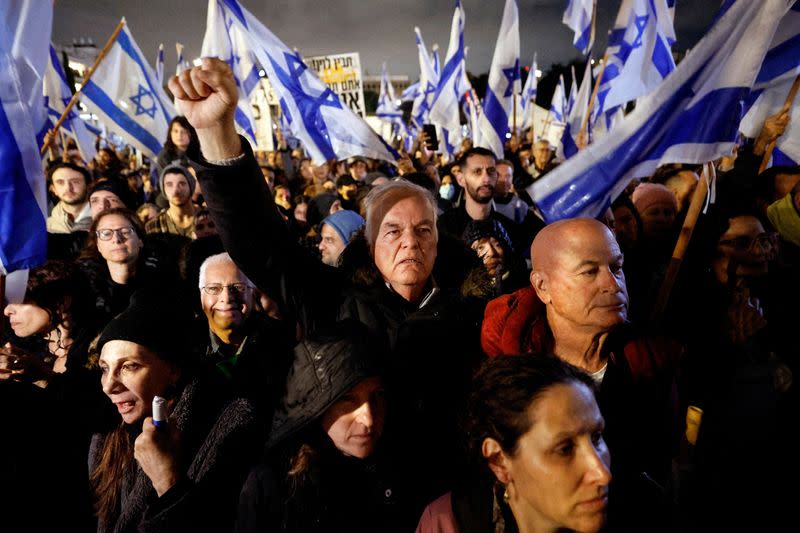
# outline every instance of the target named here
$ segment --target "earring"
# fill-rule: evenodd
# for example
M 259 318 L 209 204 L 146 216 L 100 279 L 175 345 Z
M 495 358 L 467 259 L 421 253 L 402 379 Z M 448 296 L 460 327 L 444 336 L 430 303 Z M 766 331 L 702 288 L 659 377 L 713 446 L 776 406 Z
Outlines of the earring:
M 510 498 L 507 485 L 504 488 L 503 499 L 506 504 L 508 504 Z

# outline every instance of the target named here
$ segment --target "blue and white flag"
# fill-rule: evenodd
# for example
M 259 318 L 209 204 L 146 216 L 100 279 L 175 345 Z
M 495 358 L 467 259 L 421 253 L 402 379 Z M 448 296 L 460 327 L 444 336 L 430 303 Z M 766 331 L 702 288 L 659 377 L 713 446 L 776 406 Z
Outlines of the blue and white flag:
M 408 86 L 401 94 L 401 98 L 400 98 L 402 102 L 414 101 L 418 94 L 419 90 L 419 81 L 416 81 Z
M 667 75 L 676 68 L 670 47 L 675 40 L 673 21 L 667 0 L 623 0 L 614 27 L 609 35 L 607 53 L 608 63 L 604 71 L 597 99 L 601 110 L 608 110 L 647 94 L 658 86 Z
M 534 104 L 537 94 L 538 80 L 536 74 L 538 67 L 536 53 L 534 56 L 531 67 L 520 97 L 521 117 L 520 123 L 523 130 L 531 127 L 533 123 L 533 114 Z
M 574 106 L 578 90 L 574 65 L 569 68 L 571 68 L 571 85 L 567 101 L 566 110 L 566 116 L 570 115 Z
M 141 52 L 126 24 L 122 29 L 105 57 L 99 64 L 92 77 L 82 88 L 83 102 L 111 130 L 116 132 L 128 143 L 153 160 L 157 157 L 169 132 L 169 124 L 176 112 L 162 87 L 156 80 L 154 72 Z
M 434 43 L 433 47 L 432 45 L 431 58 L 432 66 L 437 78 L 440 76 L 441 70 L 440 61 L 439 48 L 438 44 Z
M 559 82 L 554 91 L 551 101 L 550 111 L 554 122 L 561 124 L 565 123 L 567 115 L 567 106 L 568 106 L 563 75 L 560 75 Z
M 165 85 L 164 74 L 164 46 L 162 42 L 159 46 L 155 66 L 156 79 L 161 86 Z
M 413 104 L 411 113 L 412 121 L 417 127 L 422 127 L 423 124 L 427 123 L 430 110 L 437 87 L 439 78 L 436 74 L 429 54 L 426 47 L 419 28 L 415 26 L 415 33 L 420 65 L 420 73 L 419 88 Z
M 460 128 L 459 102 L 470 88 L 466 75 L 465 60 L 464 33 L 465 16 L 459 0 L 457 0 L 451 26 L 451 34 L 444 67 L 439 78 L 437 89 L 433 97 L 430 113 L 430 121 L 445 128 L 453 133 Z
M 473 144 L 474 145 L 479 147 L 481 139 L 481 134 L 479 126 L 479 118 L 482 111 L 480 103 L 476 93 L 473 88 L 466 96 L 465 101 L 468 112 L 470 132 Z
M 255 120 L 252 111 L 251 100 L 259 83 L 259 73 L 260 67 L 255 58 L 254 54 L 250 49 L 244 31 L 233 22 L 233 15 L 225 13 L 224 8 L 215 0 L 209 0 L 207 18 L 207 26 L 202 45 L 201 57 L 217 57 L 228 63 L 232 70 L 239 95 L 239 99 L 234 117 L 237 131 L 246 137 L 253 147 L 257 145 Z
M 72 97 L 72 93 L 68 85 L 65 74 L 55 49 L 50 44 L 49 51 L 49 61 L 43 82 L 44 90 L 44 101 L 47 109 L 48 119 L 46 129 L 51 129 L 60 118 Z M 75 111 L 76 107 L 73 108 L 62 124 L 61 129 L 74 139 L 84 161 L 88 162 L 95 158 L 96 152 L 94 144 L 95 137 L 87 128 L 86 124 Z
M 225 20 L 230 20 L 242 33 L 256 60 L 264 70 L 279 100 L 282 110 L 291 126 L 291 130 L 302 142 L 315 164 L 320 164 L 327 160 L 334 159 L 340 160 L 359 155 L 365 157 L 396 162 L 397 155 L 368 124 L 352 111 L 303 61 L 299 53 L 289 48 L 235 0 L 217 0 L 218 5 L 222 7 Z
M 591 61 L 587 61 L 584 75 L 579 89 L 575 88 L 574 68 L 573 71 L 573 91 L 576 93 L 574 98 L 570 95 L 571 106 L 564 131 L 562 135 L 562 142 L 560 146 L 561 152 L 560 156 L 565 159 L 574 156 L 579 150 L 579 146 L 578 139 L 582 125 L 588 109 L 590 94 L 592 90 Z M 588 136 L 588 132 L 584 132 L 585 137 L 583 143 L 587 145 Z
M 388 123 L 392 125 L 392 132 L 406 133 L 402 119 L 403 115 L 402 111 L 397 106 L 393 87 L 384 62 L 382 67 L 380 93 L 376 110 L 376 116 Z
M 677 68 L 654 92 L 638 101 L 636 109 L 615 128 L 614 132 L 586 148 L 527 189 L 547 222 L 580 216 L 594 217 L 602 213 L 625 188 L 632 178 L 651 175 L 659 166 L 669 163 L 701 164 L 731 153 L 737 137 L 742 100 L 751 90 L 778 24 L 794 0 L 767 0 L 752 2 L 744 0 L 735 3 L 717 22 L 703 39 L 694 47 Z
M 593 22 L 593 14 L 595 7 L 595 0 L 570 0 L 563 16 L 562 22 L 574 31 L 573 45 L 583 54 L 587 54 L 593 45 L 595 34 L 595 30 Z
M 508 118 L 513 108 L 513 94 L 520 91 L 519 52 L 519 24 L 516 0 L 506 0 L 499 33 L 490 69 L 487 89 L 483 104 L 483 113 L 478 120 L 482 137 L 480 146 L 491 149 L 498 158 L 504 157 L 504 144 L 509 131 Z
M 753 138 L 758 136 L 766 119 L 780 111 L 784 104 L 794 80 L 788 79 L 775 86 L 762 91 L 739 125 L 739 129 L 746 137 Z M 800 98 L 796 98 L 790 111 L 789 122 L 785 131 L 776 141 L 776 148 L 794 161 L 800 161 Z
M 176 42 L 176 49 L 177 59 L 175 75 L 180 75 L 180 73 L 188 68 L 187 62 L 184 58 L 183 53 L 184 45 L 180 43 Z
M 783 18 L 776 31 L 771 44 L 755 82 L 754 89 L 761 89 L 778 85 L 787 80 L 793 80 L 800 72 L 800 0 L 797 0 Z
M 2 167 L 0 174 L 0 274 L 6 275 L 12 272 L 35 267 L 46 260 L 47 244 L 46 222 L 47 212 L 46 186 L 35 133 L 40 130 L 46 118 L 43 104 L 42 83 L 48 60 L 48 51 L 53 15 L 53 4 L 49 2 L 2 2 L 0 6 L 0 160 Z

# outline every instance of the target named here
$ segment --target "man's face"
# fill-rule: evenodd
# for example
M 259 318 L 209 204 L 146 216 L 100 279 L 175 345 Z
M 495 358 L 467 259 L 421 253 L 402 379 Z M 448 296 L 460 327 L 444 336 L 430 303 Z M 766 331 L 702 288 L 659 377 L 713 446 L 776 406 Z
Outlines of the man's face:
M 477 203 L 482 204 L 486 204 L 492 200 L 497 179 L 497 170 L 495 167 L 495 159 L 493 156 L 473 155 L 467 159 L 461 173 L 457 176 L 458 184 L 467 191 L 468 197 Z
M 321 232 L 321 240 L 318 246 L 321 256 L 322 262 L 331 266 L 336 266 L 340 255 L 345 247 L 345 243 L 336 231 L 327 224 L 323 224 Z
M 330 172 L 330 168 L 327 162 L 320 165 L 312 165 L 312 173 L 315 180 L 319 181 L 323 181 L 329 176 Z
M 164 180 L 164 194 L 171 205 L 182 206 L 188 203 L 191 197 L 191 191 L 186 177 L 180 173 L 166 173 Z
M 107 209 L 125 207 L 124 203 L 121 200 L 115 193 L 104 190 L 98 190 L 91 194 L 89 199 L 90 207 L 92 215 L 92 219 L 96 219 L 99 213 Z
M 504 250 L 495 237 L 482 237 L 472 242 L 471 247 L 478 255 L 482 260 L 488 271 L 494 276 L 499 275 L 503 271 Z
M 638 223 L 632 211 L 626 206 L 620 206 L 613 211 L 614 217 L 614 230 L 618 243 L 626 250 L 633 248 L 637 241 L 639 232 Z
M 659 238 L 670 234 L 675 223 L 676 215 L 675 207 L 669 202 L 657 202 L 650 205 L 644 210 L 640 214 L 643 225 L 643 232 L 645 236 Z
M 333 443 L 344 455 L 363 459 L 369 457 L 375 449 L 383 431 L 386 408 L 386 402 L 382 383 L 379 377 L 370 377 L 361 381 L 324 412 L 321 418 L 322 427 Z
M 577 224 L 568 231 L 564 231 L 548 252 L 550 256 L 540 271 L 536 267 L 531 275 L 531 280 L 540 298 L 547 306 L 548 322 L 555 320 L 577 330 L 594 334 L 606 331 L 626 320 L 628 303 L 625 279 L 622 268 L 623 256 L 614 237 L 609 229 L 598 224 Z M 542 279 L 537 282 L 537 275 Z
M 500 164 L 496 166 L 497 172 L 497 180 L 494 193 L 496 197 L 501 198 L 506 196 L 510 192 L 513 182 L 513 167 L 506 164 Z
M 729 226 L 726 232 L 720 237 L 717 247 L 717 255 L 712 264 L 713 270 L 719 282 L 724 284 L 741 279 L 751 279 L 765 276 L 768 271 L 768 261 L 776 251 L 776 241 L 771 235 L 766 233 L 760 221 L 755 216 L 738 216 L 730 219 Z M 737 280 L 731 280 L 732 275 Z
M 210 327 L 213 332 L 235 330 L 243 325 L 253 306 L 253 289 L 249 286 L 246 278 L 232 261 L 223 261 L 208 265 L 204 282 L 204 287 L 215 286 L 222 286 L 221 290 L 218 295 L 209 294 L 207 290 L 200 289 L 201 304 Z M 241 292 L 237 291 L 232 285 L 243 286 L 247 287 Z
M 86 202 L 87 186 L 84 176 L 80 172 L 67 168 L 60 168 L 52 174 L 53 191 L 60 201 L 67 205 L 80 205 Z
M 549 142 L 544 141 L 540 141 L 535 144 L 533 151 L 533 155 L 535 164 L 537 168 L 542 169 L 545 167 L 550 160 L 551 156 L 550 146 Z
M 365 162 L 359 160 L 353 163 L 350 167 L 350 174 L 355 180 L 360 181 L 364 180 L 367 174 L 367 166 Z
M 380 225 L 373 252 L 375 262 L 384 279 L 400 294 L 413 290 L 421 290 L 428 281 L 432 271 L 437 252 L 437 236 L 434 216 L 428 204 L 421 199 L 414 197 L 410 197 L 397 202 L 386 214 Z

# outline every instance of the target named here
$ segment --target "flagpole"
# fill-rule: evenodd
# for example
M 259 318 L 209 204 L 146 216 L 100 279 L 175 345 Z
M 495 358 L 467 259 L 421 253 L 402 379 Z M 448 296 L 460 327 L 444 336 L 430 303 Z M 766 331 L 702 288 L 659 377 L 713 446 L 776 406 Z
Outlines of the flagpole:
M 5 291 L 6 277 L 4 274 L 0 274 L 0 308 L 5 309 Z M 2 338 L 4 333 L 3 328 L 4 330 L 4 320 L 0 320 L 0 338 Z
M 677 278 L 679 270 L 705 199 L 708 185 L 716 177 L 713 163 L 705 163 L 700 180 L 697 184 L 694 192 L 682 227 L 656 301 L 651 313 L 651 322 L 656 323 L 660 321 L 667 305 L 672 288 Z
M 800 74 L 797 75 L 789 91 L 788 95 L 782 108 L 781 113 L 786 112 L 791 109 L 799 89 L 800 89 Z M 775 140 L 771 141 L 764 153 L 759 170 L 760 175 L 766 168 L 776 146 L 777 140 L 776 138 Z
M 599 89 L 608 60 L 608 52 L 606 51 L 602 60 L 601 68 L 598 76 L 587 108 L 586 115 L 584 116 L 579 134 L 577 138 L 577 145 L 579 149 L 585 148 L 585 143 L 583 142 L 588 126 L 588 124 Z
M 516 93 L 512 91 L 513 92 L 512 97 L 513 95 L 513 129 L 515 137 L 518 137 L 517 126 L 517 97 Z
M 125 19 L 123 17 L 108 40 L 103 48 L 98 55 L 92 67 L 88 70 L 81 86 L 73 95 L 61 116 L 51 131 L 57 132 L 76 103 L 82 91 L 83 86 L 88 82 L 102 60 L 107 54 L 125 24 Z M 48 148 L 53 139 L 54 134 L 43 145 L 40 153 L 43 155 Z

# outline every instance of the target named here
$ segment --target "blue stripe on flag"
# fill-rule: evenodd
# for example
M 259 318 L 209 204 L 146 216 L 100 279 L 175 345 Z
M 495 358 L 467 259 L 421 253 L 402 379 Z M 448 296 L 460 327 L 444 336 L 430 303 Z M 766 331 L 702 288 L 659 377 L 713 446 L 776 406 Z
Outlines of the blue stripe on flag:
M 756 80 L 756 84 L 771 80 L 797 68 L 800 64 L 800 32 L 798 34 L 788 39 L 768 52 L 765 58 Z
M 579 38 L 574 44 L 575 47 L 582 52 L 588 49 L 591 36 L 591 29 L 592 31 L 591 25 L 586 27 L 582 33 Z
M 129 39 L 125 31 L 121 31 L 117 37 L 117 41 L 129 57 L 137 63 L 148 85 L 154 100 L 158 102 L 159 108 L 161 109 L 164 119 L 167 123 L 171 121 L 172 117 L 168 114 L 160 97 L 160 91 L 156 91 L 153 83 L 148 74 L 148 71 L 141 57 L 139 57 L 138 53 Z M 159 84 L 158 88 L 162 88 Z
M 487 89 L 484 101 L 484 113 L 492 127 L 496 131 L 502 146 L 505 142 L 504 134 L 508 132 L 508 116 L 502 105 L 495 95 L 491 90 Z
M 709 144 L 735 141 L 741 115 L 731 116 L 730 109 L 748 93 L 749 89 L 744 87 L 722 88 L 709 92 L 691 108 L 679 113 L 674 113 L 693 97 L 692 84 L 695 79 L 690 79 L 652 114 L 643 127 L 629 136 L 629 142 L 621 144 L 611 152 L 605 154 L 602 160 L 571 180 L 564 186 L 537 200 L 537 204 L 547 222 L 579 216 L 588 205 L 598 205 L 597 215 L 601 213 L 610 205 L 612 190 L 629 169 L 647 161 L 657 162 L 669 148 L 677 148 L 676 145 Z M 687 147 L 687 163 L 698 163 L 690 158 L 691 148 Z M 651 141 L 662 136 L 662 132 L 669 132 L 655 145 Z M 631 154 L 637 154 L 636 161 L 631 161 Z M 594 191 L 590 195 L 585 191 Z
M 675 68 L 671 50 L 665 46 L 664 41 L 659 37 L 657 36 L 652 56 L 652 60 L 653 64 L 661 76 L 663 79 Z
M 134 137 L 154 154 L 158 154 L 162 148 L 162 144 L 150 133 L 127 115 L 121 111 L 105 92 L 101 89 L 91 80 L 88 81 L 81 91 L 96 104 L 103 112 L 121 128 Z
M 243 13 L 237 1 L 235 0 L 221 0 L 222 4 L 228 7 L 244 26 L 245 28 L 249 28 L 245 18 Z
M 244 90 L 246 95 L 250 95 L 258 83 L 259 79 L 259 69 L 257 65 L 253 65 L 253 67 L 246 77 L 242 82 L 242 86 Z
M 26 175 L 21 153 L 2 105 L 0 103 L 0 159 L 3 163 L 3 171 L 0 175 L 0 261 L 7 272 L 36 267 L 46 259 L 47 240 L 46 221 L 32 191 Z

